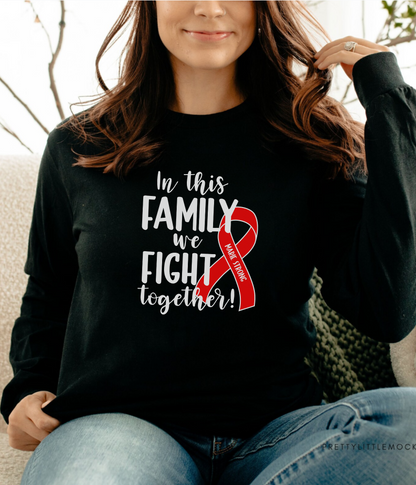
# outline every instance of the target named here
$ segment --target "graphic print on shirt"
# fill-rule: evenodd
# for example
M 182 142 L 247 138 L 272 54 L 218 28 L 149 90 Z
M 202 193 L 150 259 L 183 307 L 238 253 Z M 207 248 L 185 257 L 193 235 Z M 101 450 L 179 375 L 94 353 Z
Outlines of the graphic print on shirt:
M 256 243 L 258 231 L 258 223 L 256 215 L 250 209 L 239 206 L 235 198 L 230 205 L 222 198 L 204 197 L 210 193 L 223 194 L 227 185 L 221 176 L 205 181 L 201 172 L 184 174 L 184 180 L 175 182 L 169 178 L 163 178 L 160 170 L 157 175 L 156 190 L 166 192 L 167 196 L 143 195 L 141 226 L 143 230 L 158 229 L 162 223 L 169 230 L 174 231 L 172 241 L 173 247 L 180 247 L 184 252 L 188 247 L 201 251 L 190 254 L 186 252 L 180 253 L 176 251 L 166 255 L 159 251 L 143 250 L 142 255 L 142 262 L 140 294 L 140 300 L 143 305 L 159 305 L 161 314 L 166 314 L 172 306 L 195 306 L 199 311 L 216 306 L 223 310 L 229 306 L 234 309 L 236 291 L 232 288 L 228 297 L 220 289 L 220 280 L 228 272 L 232 272 L 239 296 L 239 311 L 254 307 L 256 300 L 255 288 L 244 259 L 251 251 Z M 183 235 L 184 224 L 191 223 L 193 232 L 207 233 L 211 237 L 216 236 L 220 255 L 203 252 L 203 239 L 196 235 L 192 237 Z M 186 285 L 180 292 L 173 296 L 159 294 L 148 286 L 151 274 L 156 284 L 164 282 L 174 285 L 180 281 Z M 194 197 L 187 207 L 183 197 L 171 195 L 181 182 L 188 192 L 198 192 L 200 197 Z M 244 235 L 236 242 L 232 234 L 232 222 L 240 222 L 248 226 Z M 220 206 L 222 215 L 219 225 L 215 228 L 214 219 L 214 211 L 216 204 Z M 176 202 L 176 210 L 173 216 L 171 209 L 173 198 Z M 198 275 L 198 265 L 203 262 L 203 273 Z M 173 271 L 171 265 L 175 265 L 180 271 Z M 155 217 L 150 215 L 156 213 Z

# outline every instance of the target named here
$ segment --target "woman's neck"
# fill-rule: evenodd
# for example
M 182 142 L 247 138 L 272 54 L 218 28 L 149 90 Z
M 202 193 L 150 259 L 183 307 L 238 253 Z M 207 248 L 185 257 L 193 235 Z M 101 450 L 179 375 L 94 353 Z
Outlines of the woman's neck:
M 234 64 L 220 70 L 194 69 L 184 65 L 178 66 L 173 66 L 176 91 L 176 100 L 167 108 L 181 113 L 192 114 L 211 114 L 225 111 L 241 104 L 246 99 L 238 90 L 235 81 L 235 66 Z

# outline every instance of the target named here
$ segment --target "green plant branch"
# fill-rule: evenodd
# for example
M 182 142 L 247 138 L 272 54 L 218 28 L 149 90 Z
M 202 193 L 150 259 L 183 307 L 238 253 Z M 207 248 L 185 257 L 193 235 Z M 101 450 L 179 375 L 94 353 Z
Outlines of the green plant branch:
M 382 0 L 382 6 L 387 11 L 388 15 L 376 39 L 375 43 L 384 45 L 389 48 L 396 47 L 401 44 L 408 43 L 416 40 L 416 0 L 404 1 L 398 5 L 398 1 L 396 0 L 389 4 L 386 0 Z M 356 98 L 346 101 L 347 96 L 350 89 L 354 82 L 350 80 L 340 101 L 345 105 L 350 104 L 358 100 Z M 395 38 L 391 38 L 391 31 L 395 28 L 400 28 L 400 31 Z M 409 23 L 405 26 L 397 20 L 409 19 Z M 403 7 L 407 7 L 405 12 L 402 11 Z M 407 36 L 402 34 L 408 32 Z M 385 34 L 383 33 L 387 30 Z

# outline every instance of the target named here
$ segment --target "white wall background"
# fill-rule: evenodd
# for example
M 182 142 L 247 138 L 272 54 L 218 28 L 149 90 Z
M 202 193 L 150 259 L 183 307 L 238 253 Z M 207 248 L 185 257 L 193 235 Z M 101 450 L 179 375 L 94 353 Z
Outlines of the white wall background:
M 30 3 L 23 0 L 0 0 L 0 75 L 32 109 L 50 131 L 60 120 L 49 85 L 48 66 L 51 56 L 46 36 L 40 24 L 34 22 L 34 14 Z M 99 93 L 98 82 L 95 78 L 95 57 L 105 37 L 126 3 L 126 0 L 66 0 L 66 24 L 63 47 L 55 68 L 55 77 L 66 116 L 70 116 L 69 103 L 87 99 L 89 95 Z M 311 9 L 333 40 L 350 35 L 374 41 L 386 18 L 380 0 L 342 0 L 324 0 Z M 7 123 L 34 152 L 42 153 L 46 142 L 46 135 L 2 84 L 0 84 L 0 120 Z M 33 4 L 49 33 L 54 47 L 57 42 L 59 32 L 60 4 L 58 0 L 34 0 Z M 402 45 L 392 51 L 396 54 L 406 82 L 416 87 L 416 68 L 405 68 L 416 62 L 416 42 L 409 45 Z M 123 38 L 104 56 L 101 66 L 103 76 L 109 86 L 113 86 L 118 70 L 118 56 L 123 46 Z M 29 153 L 20 143 L 0 129 L 0 153 Z M 340 66 L 335 69 L 333 87 L 330 94 L 338 99 L 350 80 Z M 360 102 L 346 105 L 355 118 L 365 122 L 365 113 Z M 363 5 L 365 13 L 365 36 L 361 20 Z M 85 107 L 73 107 L 75 113 Z M 353 88 L 349 97 L 356 97 Z

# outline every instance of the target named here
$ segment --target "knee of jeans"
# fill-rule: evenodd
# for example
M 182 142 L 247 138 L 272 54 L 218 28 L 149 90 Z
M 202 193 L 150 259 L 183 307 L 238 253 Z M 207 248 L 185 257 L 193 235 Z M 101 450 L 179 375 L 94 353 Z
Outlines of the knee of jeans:
M 125 443 L 129 443 L 131 447 L 152 449 L 161 449 L 173 447 L 176 441 L 166 432 L 149 421 L 128 414 L 127 413 L 101 413 L 82 416 L 65 422 L 59 426 L 42 441 L 38 447 L 53 447 L 57 448 L 72 445 L 79 447 L 82 446 L 93 449 L 96 447 L 107 446 L 119 447 L 124 450 Z
M 110 483 L 180 483 L 189 484 L 202 482 L 198 468 L 186 450 L 170 435 L 155 425 L 146 420 L 122 413 L 104 413 L 84 416 L 65 422 L 43 440 L 33 454 L 25 472 L 26 484 L 45 483 L 58 483 L 54 477 L 59 477 L 59 483 L 67 484 L 71 483 L 94 484 L 104 483 L 103 476 Z
M 388 388 L 381 388 L 364 391 L 347 397 L 339 401 L 352 406 L 358 411 L 362 419 L 375 421 L 390 425 L 394 424 L 398 425 L 402 422 L 408 422 L 407 426 L 416 428 L 416 388 L 410 387 L 392 387 Z
M 158 428 L 147 420 L 126 413 L 116 412 L 111 412 L 109 413 L 100 413 L 85 415 L 65 422 L 60 426 L 80 427 L 84 428 L 90 426 L 98 429 L 102 428 L 107 429 L 108 426 L 127 427 L 131 427 L 135 428 L 140 427 L 149 427 Z
M 406 428 L 416 430 L 416 387 L 396 387 L 391 388 L 377 389 L 377 402 L 381 409 L 381 413 L 384 411 L 386 415 L 391 415 L 392 421 L 396 421 L 401 418 Z

